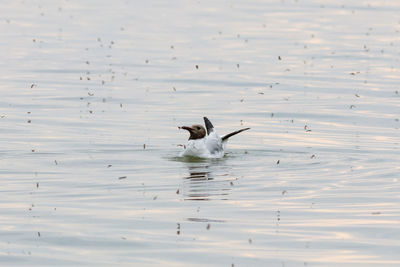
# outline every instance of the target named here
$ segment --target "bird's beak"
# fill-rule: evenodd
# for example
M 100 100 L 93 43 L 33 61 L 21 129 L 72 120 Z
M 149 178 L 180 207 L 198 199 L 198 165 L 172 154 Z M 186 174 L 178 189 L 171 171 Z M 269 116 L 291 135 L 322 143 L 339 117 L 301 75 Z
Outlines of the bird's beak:
M 193 131 L 193 128 L 186 126 L 181 126 L 183 127 L 179 127 L 179 129 L 183 129 L 188 131 L 191 132 Z

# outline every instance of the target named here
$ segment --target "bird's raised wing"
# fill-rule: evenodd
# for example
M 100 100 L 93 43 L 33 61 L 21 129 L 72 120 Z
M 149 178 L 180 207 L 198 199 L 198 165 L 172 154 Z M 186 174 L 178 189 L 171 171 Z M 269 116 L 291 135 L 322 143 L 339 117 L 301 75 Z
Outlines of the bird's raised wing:
M 210 121 L 207 117 L 203 117 L 207 131 L 207 135 L 211 134 L 210 133 L 214 131 L 214 127 Z
M 249 128 L 243 128 L 245 129 L 241 129 L 225 135 L 223 136 L 222 137 L 222 141 L 227 141 L 227 139 L 234 135 L 238 134 L 238 133 L 251 129 Z

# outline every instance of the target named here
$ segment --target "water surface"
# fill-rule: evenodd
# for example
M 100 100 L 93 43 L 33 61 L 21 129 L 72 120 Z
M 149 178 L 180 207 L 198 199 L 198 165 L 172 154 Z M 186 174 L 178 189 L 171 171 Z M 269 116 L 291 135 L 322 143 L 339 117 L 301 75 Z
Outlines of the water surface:
M 2 266 L 161 266 L 400 266 L 400 237 L 399 132 L 400 4 L 392 1 L 230 1 L 152 1 L 148 4 L 137 1 L 69 1 L 20 1 L 1 4 L 0 105 L 1 140 L 0 163 L 0 230 L 0 261 Z M 232 138 L 225 158 L 217 160 L 198 160 L 177 158 L 188 136 L 178 126 L 202 123 L 202 116 L 208 116 L 221 135 L 246 126 L 252 129 Z

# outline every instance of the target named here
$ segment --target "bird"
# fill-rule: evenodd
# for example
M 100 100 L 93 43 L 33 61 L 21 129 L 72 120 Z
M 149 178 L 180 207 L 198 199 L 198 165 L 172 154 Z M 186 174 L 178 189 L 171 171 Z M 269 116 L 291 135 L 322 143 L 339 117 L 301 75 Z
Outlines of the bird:
M 177 128 L 187 130 L 190 134 L 187 145 L 185 146 L 185 150 L 180 153 L 181 157 L 189 156 L 203 158 L 222 158 L 225 154 L 225 149 L 228 139 L 233 136 L 239 133 L 251 129 L 249 128 L 245 128 L 232 132 L 221 137 L 218 135 L 212 123 L 207 117 L 203 117 L 206 128 L 199 124 L 191 125 L 193 126 L 182 126 Z

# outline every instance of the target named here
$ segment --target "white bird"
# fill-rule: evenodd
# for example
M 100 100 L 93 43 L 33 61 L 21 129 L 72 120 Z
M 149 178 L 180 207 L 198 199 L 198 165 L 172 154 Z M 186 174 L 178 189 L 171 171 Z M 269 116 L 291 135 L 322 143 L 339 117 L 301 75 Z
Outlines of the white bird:
M 246 128 L 232 132 L 221 137 L 218 135 L 212 124 L 206 116 L 204 118 L 206 129 L 201 125 L 192 125 L 191 127 L 183 126 L 178 128 L 183 129 L 189 131 L 190 135 L 189 139 L 184 151 L 181 152 L 180 156 L 190 156 L 204 158 L 222 158 L 224 155 L 224 151 L 227 142 L 230 137 L 251 128 Z M 207 134 L 205 133 L 207 128 Z

